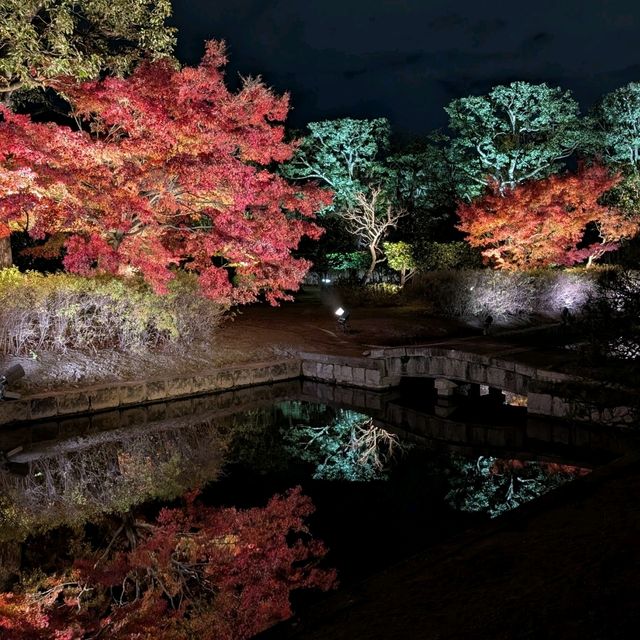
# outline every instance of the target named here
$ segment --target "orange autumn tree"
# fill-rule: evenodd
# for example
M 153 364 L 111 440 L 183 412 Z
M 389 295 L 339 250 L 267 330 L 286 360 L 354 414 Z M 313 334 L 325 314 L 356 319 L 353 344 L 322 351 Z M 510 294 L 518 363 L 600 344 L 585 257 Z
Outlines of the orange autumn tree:
M 600 203 L 601 196 L 620 182 L 620 176 L 610 174 L 606 168 L 599 166 L 581 167 L 576 173 L 568 173 L 522 184 L 502 195 L 496 191 L 467 204 L 460 204 L 457 211 L 460 221 L 457 228 L 469 235 L 465 238 L 471 246 L 481 248 L 485 261 L 499 269 L 532 269 L 558 265 L 567 266 L 587 261 L 588 265 L 608 251 L 616 249 L 620 240 L 635 236 L 640 228 L 640 218 L 635 218 Z
M 49 247 L 65 247 L 64 266 L 71 272 L 89 275 L 94 273 L 139 274 L 162 293 L 178 267 L 197 273 L 203 294 L 221 302 L 240 303 L 252 301 L 262 292 L 272 304 L 287 297 L 286 290 L 296 288 L 310 264 L 291 255 L 303 235 L 317 237 L 321 230 L 312 222 L 315 212 L 330 202 L 329 193 L 314 186 L 292 186 L 273 169 L 293 155 L 295 145 L 285 141 L 282 123 L 288 111 L 288 96 L 276 96 L 258 80 L 246 80 L 236 93 L 226 87 L 222 70 L 226 60 L 222 43 L 210 42 L 199 67 L 178 69 L 170 58 L 141 65 L 130 77 L 79 83 L 67 78 L 55 81 L 55 88 L 69 100 L 78 130 L 52 123 L 40 124 L 0 106 L 0 234 L 7 228 L 24 228 L 34 239 L 49 239 Z

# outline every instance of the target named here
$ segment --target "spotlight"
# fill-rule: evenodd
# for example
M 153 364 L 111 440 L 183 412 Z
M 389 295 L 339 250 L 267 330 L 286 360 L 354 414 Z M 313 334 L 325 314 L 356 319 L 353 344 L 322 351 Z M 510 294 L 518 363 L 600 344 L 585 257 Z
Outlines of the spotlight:
M 339 326 L 342 330 L 346 332 L 350 330 L 350 327 L 348 322 L 350 315 L 350 313 L 341 307 L 338 307 L 334 313 L 336 317 Z
M 325 277 L 321 279 L 322 284 L 325 285 L 330 285 L 332 281 L 330 278 L 326 277 Z
M 19 394 L 7 391 L 7 387 L 21 378 L 24 377 L 25 373 L 21 365 L 17 364 L 9 368 L 4 375 L 0 375 L 0 400 L 7 399 L 18 399 L 21 395 Z

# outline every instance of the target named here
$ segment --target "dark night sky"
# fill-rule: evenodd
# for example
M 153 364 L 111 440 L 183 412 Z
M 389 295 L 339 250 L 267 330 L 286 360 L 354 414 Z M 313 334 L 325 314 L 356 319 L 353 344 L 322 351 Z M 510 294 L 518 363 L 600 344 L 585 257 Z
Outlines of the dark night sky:
M 446 125 L 447 119 L 442 107 L 455 97 L 485 93 L 493 86 L 517 79 L 548 83 L 570 89 L 585 110 L 601 95 L 631 81 L 640 81 L 640 0 L 534 0 L 530 3 L 474 0 L 204 0 L 174 0 L 174 22 L 178 28 L 178 58 L 190 64 L 198 63 L 206 38 L 226 39 L 231 60 L 227 72 L 230 81 L 240 74 L 259 75 L 278 92 L 289 91 L 292 95 L 291 125 L 302 127 L 307 121 L 339 117 L 388 117 L 396 130 L 406 133 L 420 133 Z

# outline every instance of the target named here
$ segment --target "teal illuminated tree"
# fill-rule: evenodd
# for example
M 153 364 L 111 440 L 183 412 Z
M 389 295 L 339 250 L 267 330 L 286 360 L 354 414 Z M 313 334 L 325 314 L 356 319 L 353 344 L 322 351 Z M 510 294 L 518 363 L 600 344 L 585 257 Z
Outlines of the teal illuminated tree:
M 618 208 L 630 215 L 637 215 L 640 211 L 640 83 L 630 83 L 606 95 L 592 111 L 589 118 L 590 128 L 588 139 L 589 151 L 604 162 L 613 167 L 622 174 L 622 179 L 606 197 L 607 203 Z
M 458 196 L 468 201 L 480 195 L 492 184 L 501 193 L 525 181 L 547 177 L 562 167 L 562 160 L 570 156 L 578 146 L 580 135 L 579 107 L 569 91 L 550 87 L 545 84 L 532 84 L 525 82 L 514 82 L 507 86 L 496 86 L 488 95 L 467 97 L 454 100 L 445 109 L 450 118 L 449 126 L 456 133 L 449 150 L 450 159 L 456 169 Z
M 324 213 L 339 212 L 355 205 L 357 193 L 366 193 L 372 184 L 378 184 L 384 178 L 385 170 L 382 160 L 382 155 L 389 147 L 390 127 L 386 119 L 361 120 L 346 118 L 334 120 L 308 123 L 309 134 L 302 141 L 291 161 L 284 166 L 283 171 L 286 177 L 298 180 L 314 180 L 332 189 L 334 196 L 332 205 L 324 209 Z
M 640 167 L 640 83 L 630 83 L 606 95 L 605 95 L 593 111 L 590 118 L 590 122 L 593 129 L 592 151 L 600 156 L 602 160 L 618 168 L 637 173 Z

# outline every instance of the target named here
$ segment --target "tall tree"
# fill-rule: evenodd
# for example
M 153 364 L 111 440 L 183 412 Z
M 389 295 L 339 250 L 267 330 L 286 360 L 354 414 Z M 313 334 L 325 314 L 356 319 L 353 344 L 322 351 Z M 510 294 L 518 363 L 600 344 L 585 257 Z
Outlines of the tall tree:
M 390 128 L 387 119 L 358 120 L 347 118 L 328 121 L 308 123 L 309 133 L 302 141 L 292 159 L 282 168 L 287 177 L 297 180 L 315 180 L 331 188 L 334 193 L 333 204 L 324 211 L 338 213 L 356 203 L 357 193 L 367 193 L 370 184 L 378 184 L 385 170 L 382 161 L 382 155 L 389 147 Z
M 459 198 L 470 200 L 480 195 L 490 186 L 502 193 L 528 180 L 544 178 L 562 168 L 561 160 L 571 155 L 577 147 L 580 136 L 579 107 L 569 92 L 543 84 L 532 84 L 525 82 L 514 82 L 507 86 L 496 86 L 487 96 L 473 96 L 454 100 L 445 109 L 450 118 L 449 126 L 456 134 L 450 148 L 450 158 L 457 171 L 457 186 Z
M 102 72 L 121 74 L 129 70 L 135 62 L 144 57 L 153 58 L 169 55 L 175 45 L 174 29 L 164 25 L 171 12 L 170 0 L 159 0 L 152 3 L 147 0 L 4 0 L 0 5 L 0 103 L 10 104 L 17 91 L 49 87 L 53 79 L 65 75 L 85 80 L 97 77 Z M 0 223 L 0 268 L 11 265 L 12 259 L 9 228 Z
M 606 162 L 614 165 L 618 168 L 637 173 L 640 168 L 640 83 L 630 83 L 625 86 L 605 95 L 590 115 L 590 123 L 593 129 L 594 137 L 592 151 Z
M 368 250 L 370 259 L 369 266 L 364 279 L 365 283 L 369 282 L 377 265 L 384 260 L 382 249 L 382 241 L 391 230 L 397 227 L 399 221 L 407 215 L 405 211 L 396 207 L 389 197 L 384 193 L 381 187 L 374 187 L 367 193 L 360 192 L 356 196 L 356 203 L 342 213 L 347 228 Z
M 0 125 L 0 224 L 21 226 L 36 238 L 65 237 L 65 268 L 80 274 L 103 272 L 126 274 L 138 272 L 161 292 L 178 265 L 198 273 L 203 293 L 222 302 L 249 302 L 262 292 L 272 304 L 287 297 L 286 289 L 296 289 L 309 263 L 292 257 L 290 252 L 304 234 L 316 238 L 321 231 L 310 220 L 315 212 L 330 201 L 328 194 L 314 186 L 293 186 L 269 168 L 290 158 L 295 147 L 285 142 L 282 122 L 288 111 L 288 96 L 278 97 L 256 80 L 249 80 L 234 94 L 224 84 L 222 69 L 226 61 L 223 45 L 211 42 L 199 67 L 179 69 L 168 59 L 140 65 L 129 78 L 110 78 L 90 82 L 58 81 L 55 86 L 70 98 L 81 132 L 54 124 L 37 124 L 4 108 Z
M 554 175 L 542 180 L 526 182 L 503 195 L 497 190 L 469 204 L 461 204 L 458 209 L 460 221 L 458 228 L 468 234 L 467 240 L 471 246 L 480 247 L 486 261 L 500 269 L 528 269 L 559 265 L 571 265 L 587 260 L 589 265 L 606 252 L 615 249 L 621 239 L 635 235 L 640 227 L 640 221 L 600 203 L 602 195 L 618 183 L 621 176 L 612 176 L 605 167 L 593 166 L 581 169 L 577 174 Z

